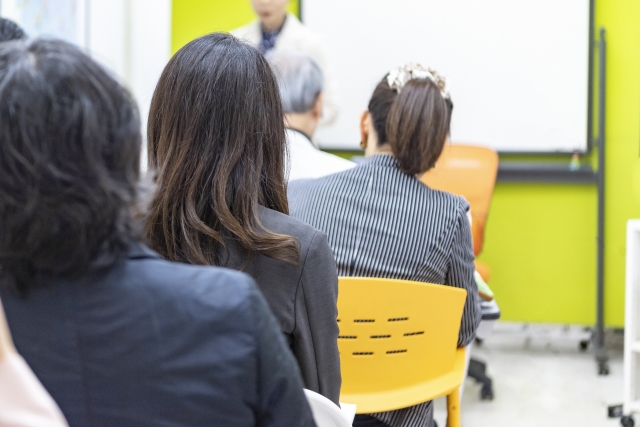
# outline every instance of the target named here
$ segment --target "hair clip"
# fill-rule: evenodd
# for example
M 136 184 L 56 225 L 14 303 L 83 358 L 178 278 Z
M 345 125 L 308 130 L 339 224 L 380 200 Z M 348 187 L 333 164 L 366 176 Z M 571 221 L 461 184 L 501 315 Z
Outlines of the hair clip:
M 426 68 L 419 64 L 415 63 L 408 63 L 403 66 L 396 68 L 390 71 L 387 77 L 387 81 L 391 89 L 395 89 L 399 93 L 409 81 L 416 79 L 429 79 L 435 83 L 440 90 L 442 97 L 449 100 L 450 96 L 447 86 L 446 77 L 439 74 L 434 70 L 430 68 Z

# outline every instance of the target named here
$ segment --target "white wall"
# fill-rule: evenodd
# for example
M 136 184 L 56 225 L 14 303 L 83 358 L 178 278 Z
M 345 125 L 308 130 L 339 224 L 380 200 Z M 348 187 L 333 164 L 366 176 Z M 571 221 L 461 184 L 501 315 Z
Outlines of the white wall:
M 77 22 L 78 31 L 83 32 L 84 36 L 75 37 L 71 41 L 84 47 L 93 57 L 112 71 L 133 94 L 139 105 L 142 122 L 142 130 L 144 134 L 152 94 L 160 74 L 170 57 L 171 41 L 171 0 L 76 0 L 76 17 L 71 17 L 68 22 Z M 25 4 L 25 0 L 3 0 L 0 4 L 0 14 L 20 22 L 23 16 L 20 5 Z M 28 34 L 32 37 L 42 35 L 33 30 Z M 68 2 L 70 0 L 50 0 L 53 5 L 58 1 Z
M 88 50 L 94 57 L 116 73 L 132 92 L 139 105 L 142 123 L 142 133 L 146 136 L 146 126 L 151 99 L 160 74 L 170 57 L 171 41 L 171 0 L 89 0 L 88 9 Z M 143 151 L 142 166 L 146 169 L 146 147 Z

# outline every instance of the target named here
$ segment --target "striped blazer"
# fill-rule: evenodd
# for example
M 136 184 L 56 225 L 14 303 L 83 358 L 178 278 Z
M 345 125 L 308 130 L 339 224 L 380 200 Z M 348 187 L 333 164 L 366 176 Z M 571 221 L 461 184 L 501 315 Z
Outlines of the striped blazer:
M 289 214 L 325 232 L 335 256 L 339 276 L 380 277 L 443 284 L 466 289 L 468 293 L 461 324 L 458 346 L 465 346 L 472 341 L 481 318 L 477 289 L 474 279 L 474 257 L 470 227 L 467 215 L 469 205 L 462 197 L 429 188 L 413 176 L 407 175 L 400 170 L 394 157 L 386 155 L 376 155 L 367 158 L 355 168 L 314 180 L 300 180 L 289 183 Z M 392 412 L 371 414 L 391 427 L 426 427 L 431 425 L 433 414 L 432 401 Z

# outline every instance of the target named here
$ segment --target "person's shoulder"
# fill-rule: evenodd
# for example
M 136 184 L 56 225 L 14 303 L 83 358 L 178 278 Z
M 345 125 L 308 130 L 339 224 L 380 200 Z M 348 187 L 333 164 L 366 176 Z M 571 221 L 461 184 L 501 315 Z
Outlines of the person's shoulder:
M 327 176 L 318 178 L 306 177 L 297 177 L 289 181 L 287 190 L 290 204 L 297 201 L 297 198 L 303 195 L 310 196 L 316 191 L 322 189 L 327 183 Z
M 451 212 L 457 216 L 466 216 L 466 212 L 468 211 L 470 206 L 467 200 L 462 196 L 456 195 L 450 192 L 434 189 L 422 183 L 420 183 L 423 190 L 430 203 L 434 203 L 440 206 L 447 211 Z
M 322 232 L 312 226 L 289 215 L 260 206 L 260 219 L 264 226 L 273 232 L 281 234 L 285 234 L 296 238 L 299 242 L 302 250 L 306 247 L 310 245 L 316 235 Z
M 294 36 L 298 37 L 302 37 L 307 44 L 317 45 L 324 46 L 324 37 L 319 33 L 310 28 L 299 20 L 294 14 L 288 12 L 287 17 L 287 21 L 285 25 L 288 31 Z
M 261 35 L 259 21 L 256 19 L 243 26 L 237 28 L 230 31 L 232 35 L 239 39 L 249 41 L 250 43 L 254 43 L 259 42 Z
M 289 180 L 292 182 L 302 179 L 309 179 L 320 178 L 350 169 L 356 165 L 354 162 L 348 160 L 330 153 L 325 152 L 314 147 L 308 139 L 304 136 L 293 132 L 288 139 L 290 150 L 290 171 Z
M 319 150 L 317 150 L 319 158 L 321 159 L 326 167 L 328 173 L 325 175 L 330 175 L 335 173 L 344 171 L 352 168 L 356 166 L 356 163 L 336 155 Z
M 338 158 L 331 161 L 335 161 L 334 166 L 338 163 L 337 169 L 318 177 L 308 177 L 291 180 L 288 185 L 288 191 L 290 199 L 303 194 L 310 195 L 316 192 L 331 188 L 332 189 L 348 187 L 351 181 L 361 175 L 362 170 L 362 166 L 354 162 L 349 161 L 327 153 L 322 153 Z M 346 163 L 338 162 L 343 159 Z
M 228 269 L 219 267 L 192 265 L 168 261 L 157 258 L 128 260 L 124 274 L 125 280 L 129 285 L 138 287 L 137 294 L 144 298 L 154 299 L 157 304 L 161 305 L 168 304 L 174 306 L 180 306 L 194 313 L 205 313 L 214 309 L 220 313 L 225 312 L 233 312 L 247 305 L 247 300 L 255 290 L 255 283 L 251 277 L 243 273 Z

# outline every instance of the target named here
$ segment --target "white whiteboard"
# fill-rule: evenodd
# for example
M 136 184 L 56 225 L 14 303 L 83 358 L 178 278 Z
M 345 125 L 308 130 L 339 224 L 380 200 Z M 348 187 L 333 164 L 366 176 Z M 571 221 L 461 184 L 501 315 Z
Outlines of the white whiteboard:
M 585 151 L 587 146 L 588 90 L 590 4 L 587 0 L 302 0 L 304 23 L 325 37 L 340 110 L 339 118 L 334 124 L 318 130 L 317 139 L 323 148 L 357 149 L 359 138 L 359 119 L 376 85 L 389 70 L 410 61 L 432 67 L 447 77 L 454 105 L 452 141 L 489 146 L 504 152 L 532 152 Z

